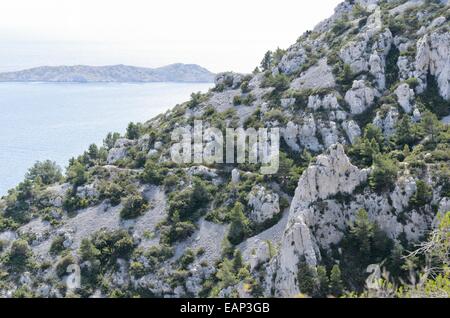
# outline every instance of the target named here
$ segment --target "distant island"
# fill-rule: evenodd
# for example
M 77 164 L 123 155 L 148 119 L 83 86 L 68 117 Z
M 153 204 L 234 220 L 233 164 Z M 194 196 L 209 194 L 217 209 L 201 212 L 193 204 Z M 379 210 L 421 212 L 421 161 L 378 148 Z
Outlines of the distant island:
M 213 82 L 215 74 L 200 66 L 195 64 L 186 64 L 178 63 L 156 68 L 148 68 L 122 65 L 100 66 L 88 66 L 84 65 L 68 66 L 44 66 L 13 72 L 0 73 L 0 82 L 70 82 L 74 83 L 109 82 L 117 83 L 126 82 L 139 82 L 143 83 L 150 82 L 183 82 L 187 83 L 200 82 Z

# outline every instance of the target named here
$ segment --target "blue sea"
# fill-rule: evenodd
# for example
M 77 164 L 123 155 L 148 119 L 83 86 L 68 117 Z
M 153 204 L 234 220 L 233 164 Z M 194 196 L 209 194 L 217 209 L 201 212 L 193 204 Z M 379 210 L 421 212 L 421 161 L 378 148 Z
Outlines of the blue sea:
M 69 158 L 82 154 L 92 142 L 100 145 L 108 132 L 116 132 L 124 133 L 129 122 L 144 122 L 176 105 L 189 99 L 192 92 L 201 91 L 205 92 L 213 85 L 209 83 L 197 83 L 191 84 L 173 83 L 117 84 L 37 83 L 0 83 L 0 196 L 6 194 L 7 190 L 17 185 L 23 178 L 28 169 L 34 162 L 49 159 L 57 162 L 62 168 L 66 168 Z

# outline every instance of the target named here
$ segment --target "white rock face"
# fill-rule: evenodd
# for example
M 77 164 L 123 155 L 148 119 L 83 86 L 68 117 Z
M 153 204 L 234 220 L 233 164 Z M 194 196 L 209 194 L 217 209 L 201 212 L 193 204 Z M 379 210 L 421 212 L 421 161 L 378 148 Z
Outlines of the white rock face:
M 385 64 L 384 62 L 379 55 L 373 53 L 370 57 L 369 62 L 369 66 L 370 72 L 375 78 L 377 82 L 377 86 L 380 90 L 384 89 L 386 85 L 385 70 Z
M 445 33 L 435 32 L 430 35 L 426 34 L 417 42 L 417 51 L 415 65 L 415 76 L 421 80 L 422 84 L 420 87 L 421 91 L 427 86 L 426 79 L 428 71 L 437 79 L 437 81 L 439 88 L 440 94 L 444 99 L 449 100 L 450 98 L 450 32 Z
M 297 152 L 304 148 L 316 152 L 323 148 L 317 137 L 318 128 L 315 121 L 313 114 L 306 114 L 302 122 L 298 124 L 289 121 L 285 128 L 281 128 L 281 135 L 289 147 L 293 150 Z
M 282 241 L 279 253 L 273 264 L 277 269 L 275 284 L 276 296 L 290 297 L 299 293 L 296 278 L 300 257 L 304 257 L 307 263 L 315 266 L 320 256 L 315 239 L 311 232 L 314 210 L 309 208 L 310 204 L 318 199 L 324 199 L 339 193 L 352 193 L 357 186 L 367 180 L 369 170 L 365 169 L 361 170 L 351 164 L 345 153 L 342 145 L 338 144 L 330 147 L 327 154 L 318 156 L 315 164 L 311 165 L 301 176 L 289 213 L 289 220 Z
M 256 238 L 252 249 L 245 250 L 242 256 L 243 256 L 244 261 L 250 265 L 250 270 L 252 271 L 260 265 L 269 261 L 271 256 L 270 246 L 268 242 Z
M 320 150 L 322 147 L 319 142 L 317 138 L 317 128 L 314 116 L 311 114 L 304 118 L 303 122 L 299 127 L 299 135 L 298 137 L 301 145 L 305 148 L 316 152 Z
M 394 107 L 392 107 L 384 114 L 383 115 L 381 111 L 378 111 L 376 116 L 374 120 L 373 119 L 373 124 L 382 130 L 383 134 L 387 137 L 388 137 L 392 136 L 395 132 L 395 128 L 399 118 L 399 114 L 398 110 Z
M 267 190 L 262 186 L 254 186 L 248 197 L 248 206 L 252 209 L 249 216 L 252 221 L 259 224 L 274 218 L 280 212 L 279 203 L 279 198 L 278 194 L 272 192 Z
M 127 156 L 128 152 L 127 148 L 134 144 L 134 142 L 135 141 L 124 138 L 122 138 L 117 140 L 113 148 L 109 150 L 107 161 L 108 164 L 113 164 L 117 162 L 119 160 L 123 159 Z
M 297 138 L 298 138 L 299 129 L 298 125 L 297 125 L 290 121 L 286 126 L 286 127 L 281 129 L 281 134 L 283 137 L 285 141 L 290 148 L 295 151 L 300 151 L 300 146 L 299 146 Z
M 335 94 L 328 94 L 324 96 L 314 95 L 309 96 L 308 101 L 308 105 L 307 107 L 315 111 L 320 110 L 335 110 L 339 108 L 339 104 L 337 98 Z
M 332 121 L 327 121 L 329 122 L 320 122 L 320 133 L 322 138 L 323 144 L 324 147 L 327 148 L 336 143 L 339 141 L 339 133 L 336 122 Z
M 232 72 L 226 72 L 222 73 L 216 74 L 215 83 L 217 86 L 222 85 L 225 87 L 236 89 L 237 88 L 241 85 L 243 77 L 245 77 L 241 74 L 240 74 Z
M 299 47 L 295 45 L 290 48 L 288 52 L 282 58 L 278 66 L 279 71 L 288 75 L 293 74 L 299 70 L 305 62 L 307 58 L 307 54 L 303 47 Z
M 414 66 L 406 56 L 400 56 L 397 62 L 397 65 L 399 69 L 399 76 L 401 80 L 406 80 L 414 76 L 414 69 L 413 71 Z
M 369 17 L 365 26 L 361 31 L 356 39 L 348 42 L 341 50 L 339 54 L 344 63 L 350 66 L 352 72 L 356 74 L 369 71 L 374 77 L 376 82 L 376 87 L 381 90 L 385 89 L 386 82 L 385 75 L 386 57 L 390 49 L 393 42 L 393 36 L 389 29 L 387 29 L 382 32 L 383 26 L 381 16 L 381 10 L 375 6 L 373 12 Z
M 416 191 L 417 187 L 416 188 L 416 183 L 413 178 L 400 178 L 396 185 L 395 190 L 389 195 L 392 201 L 392 205 L 397 211 L 401 211 L 408 207 L 410 198 L 413 196 Z
M 361 40 L 359 41 L 351 41 L 341 49 L 340 56 L 344 63 L 350 65 L 352 72 L 357 73 L 369 70 L 368 69 L 368 62 L 366 59 L 365 54 L 367 45 L 366 41 Z
M 77 196 L 78 196 L 83 199 L 97 197 L 99 193 L 94 184 L 87 184 L 89 185 L 82 186 L 77 188 Z
M 327 63 L 326 59 L 321 59 L 317 65 L 311 67 L 306 71 L 300 75 L 300 77 L 291 82 L 291 88 L 298 90 L 322 88 L 331 88 L 335 86 L 335 81 L 333 73 L 331 67 Z
M 361 135 L 361 130 L 358 124 L 353 120 L 348 120 L 350 121 L 344 121 L 342 124 L 342 126 L 347 135 L 348 138 L 351 144 L 352 143 L 353 144 Z
M 187 172 L 190 176 L 198 176 L 203 177 L 209 179 L 213 179 L 218 177 L 217 173 L 215 169 L 211 169 L 207 167 L 203 166 L 193 166 L 188 169 Z
M 405 112 L 405 113 L 410 114 L 412 111 L 412 103 L 414 100 L 414 92 L 409 86 L 407 83 L 404 83 L 399 85 L 395 91 L 395 93 L 397 96 L 398 102 Z
M 353 83 L 352 88 L 346 93 L 345 98 L 346 102 L 350 105 L 352 114 L 361 114 L 371 106 L 372 106 L 375 98 L 375 93 L 373 89 L 367 86 L 363 80 L 355 80 Z
M 318 156 L 315 164 L 310 166 L 305 172 L 300 179 L 298 188 L 294 199 L 303 202 L 311 202 L 317 199 L 325 199 L 329 196 L 339 193 L 352 193 L 357 186 L 367 179 L 369 170 L 365 169 L 361 170 L 355 166 L 352 165 L 345 153 L 342 145 L 338 144 L 330 147 L 327 154 Z
M 238 184 L 240 181 L 240 173 L 238 169 L 233 169 L 231 175 L 231 182 L 234 184 Z

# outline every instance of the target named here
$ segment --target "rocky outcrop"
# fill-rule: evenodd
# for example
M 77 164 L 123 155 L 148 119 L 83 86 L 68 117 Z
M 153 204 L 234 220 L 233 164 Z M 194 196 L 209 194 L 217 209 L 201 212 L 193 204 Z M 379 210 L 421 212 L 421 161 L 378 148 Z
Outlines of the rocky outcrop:
M 291 75 L 298 71 L 307 60 L 307 54 L 304 48 L 300 46 L 296 45 L 291 47 L 287 53 L 282 58 L 278 66 L 279 71 L 288 75 Z
M 352 193 L 356 187 L 367 180 L 369 170 L 361 170 L 351 164 L 345 153 L 342 145 L 337 144 L 330 147 L 326 154 L 318 156 L 316 162 L 305 171 L 299 181 L 289 212 L 289 220 L 282 241 L 279 253 L 273 263 L 276 268 L 276 279 L 274 285 L 277 296 L 290 297 L 300 293 L 296 283 L 297 267 L 302 256 L 310 265 L 316 265 L 320 256 L 316 239 L 312 234 L 314 209 L 310 208 L 311 203 L 319 199 L 325 199 L 339 193 Z
M 307 107 L 314 111 L 323 110 L 335 110 L 339 108 L 339 104 L 337 98 L 335 94 L 328 94 L 324 96 L 314 95 L 309 96 L 308 102 L 308 106 Z
M 428 72 L 436 78 L 439 88 L 440 95 L 446 100 L 450 100 L 450 32 L 442 33 L 437 31 L 430 34 L 424 35 L 417 43 L 417 51 L 415 65 L 415 76 L 420 79 L 421 83 L 418 90 L 423 91 L 427 84 L 427 78 Z
M 124 159 L 127 156 L 129 147 L 135 143 L 133 142 L 135 141 L 124 138 L 122 138 L 117 140 L 113 148 L 109 150 L 107 159 L 107 163 L 109 164 L 113 164 L 120 160 Z
M 350 105 L 352 115 L 353 114 L 360 114 L 362 113 L 372 106 L 375 98 L 375 94 L 374 90 L 370 87 L 366 86 L 365 81 L 361 80 L 354 81 L 351 89 L 346 93 L 345 98 L 346 102 Z
M 255 186 L 249 194 L 248 197 L 248 206 L 251 208 L 249 216 L 252 221 L 258 224 L 261 224 L 269 220 L 273 219 L 276 215 L 280 213 L 279 200 L 278 194 L 272 192 L 261 186 Z
M 298 90 L 325 88 L 331 88 L 335 86 L 335 81 L 333 73 L 331 67 L 327 63 L 326 59 L 321 59 L 317 65 L 313 66 L 303 73 L 296 79 L 291 83 L 291 88 Z
M 342 123 L 342 126 L 347 135 L 348 138 L 351 144 L 352 143 L 353 144 L 361 135 L 361 130 L 358 124 L 353 120 L 349 120 Z
M 398 121 L 400 115 L 398 111 L 395 107 L 390 107 L 387 112 L 379 111 L 377 112 L 376 116 L 373 121 L 373 124 L 379 128 L 380 128 L 383 133 L 386 137 L 388 137 L 392 136 L 395 132 L 396 125 Z
M 404 83 L 399 85 L 395 91 L 395 93 L 397 96 L 398 102 L 403 109 L 405 113 L 409 114 L 412 113 L 413 109 L 412 108 L 412 104 L 414 100 L 414 92 L 409 86 L 407 83 Z

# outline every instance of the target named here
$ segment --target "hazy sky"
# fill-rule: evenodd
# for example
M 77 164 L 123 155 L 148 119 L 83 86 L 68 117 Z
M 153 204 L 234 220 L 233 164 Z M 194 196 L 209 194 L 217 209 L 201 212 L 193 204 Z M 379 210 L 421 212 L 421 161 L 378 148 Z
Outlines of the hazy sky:
M 14 70 L 41 65 L 84 64 L 96 65 L 121 64 L 155 67 L 177 62 L 200 64 L 215 72 L 230 70 L 245 72 L 253 70 L 268 49 L 285 48 L 294 43 L 303 32 L 314 27 L 317 23 L 332 14 L 334 8 L 341 0 L 193 0 L 0 0 L 0 71 Z

